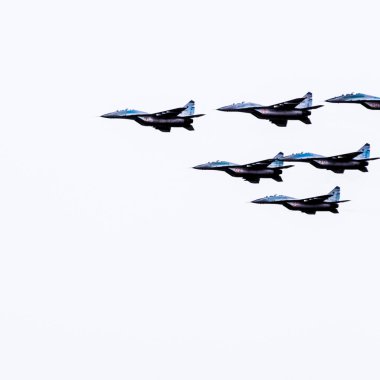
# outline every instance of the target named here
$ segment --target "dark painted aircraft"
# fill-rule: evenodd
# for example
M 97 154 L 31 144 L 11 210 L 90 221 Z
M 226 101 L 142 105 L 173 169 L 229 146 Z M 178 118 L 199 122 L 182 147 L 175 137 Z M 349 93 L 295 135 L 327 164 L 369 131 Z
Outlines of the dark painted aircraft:
M 360 104 L 369 109 L 374 110 L 380 110 L 380 98 L 375 96 L 367 95 L 360 93 L 350 93 L 352 94 L 348 94 L 339 96 L 332 98 L 326 100 L 326 102 L 333 103 L 337 103 Z
M 378 157 L 374 158 L 370 158 L 370 144 L 366 143 L 359 151 L 332 156 L 324 156 L 312 153 L 298 153 L 283 157 L 282 160 L 289 162 L 307 162 L 317 168 L 322 169 L 330 170 L 336 173 L 344 173 L 345 170 L 358 170 L 364 172 L 368 171 L 367 167 L 369 161 L 379 159 Z
M 309 198 L 298 199 L 287 196 L 281 195 L 275 195 L 262 198 L 252 201 L 252 203 L 261 204 L 274 204 L 281 205 L 285 207 L 290 210 L 300 211 L 307 214 L 314 214 L 318 211 L 328 211 L 337 214 L 338 212 L 339 203 L 348 202 L 348 200 L 340 200 L 340 187 L 337 186 L 329 193 L 325 195 L 317 196 Z
M 281 152 L 273 158 L 242 165 L 224 161 L 217 161 L 199 165 L 194 167 L 194 169 L 205 170 L 212 170 L 223 171 L 234 177 L 239 177 L 251 183 L 259 183 L 261 178 L 269 178 L 282 183 L 281 173 L 282 175 L 282 169 L 291 168 L 293 165 L 284 166 L 282 159 L 283 153 Z
M 141 111 L 131 109 L 127 109 L 113 112 L 102 115 L 103 118 L 116 119 L 131 119 L 144 126 L 150 126 L 163 132 L 170 132 L 171 128 L 176 127 L 181 127 L 191 131 L 195 130 L 192 125 L 194 118 L 204 116 L 204 114 L 194 114 L 195 108 L 195 102 L 191 100 L 185 106 L 165 111 L 154 113 L 148 113 Z
M 309 118 L 312 109 L 316 109 L 322 107 L 322 105 L 312 106 L 312 93 L 308 92 L 305 96 L 269 106 L 264 106 L 259 104 L 244 102 L 218 108 L 219 111 L 232 112 L 240 112 L 249 113 L 260 119 L 268 120 L 276 125 L 280 127 L 286 127 L 288 120 L 298 120 L 306 124 L 311 124 L 311 120 Z

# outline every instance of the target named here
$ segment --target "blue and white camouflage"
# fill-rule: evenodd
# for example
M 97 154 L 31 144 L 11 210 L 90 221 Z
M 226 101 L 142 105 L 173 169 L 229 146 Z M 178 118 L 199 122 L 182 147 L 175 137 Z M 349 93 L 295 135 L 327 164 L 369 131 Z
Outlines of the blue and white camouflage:
M 326 102 L 333 103 L 347 103 L 360 104 L 369 109 L 374 110 L 380 110 L 380 98 L 371 95 L 367 95 L 362 93 L 350 93 L 352 94 L 348 94 L 335 97 L 326 100 Z
M 344 173 L 345 170 L 358 170 L 364 172 L 368 172 L 368 167 L 369 161 L 378 159 L 378 157 L 370 158 L 370 144 L 368 142 L 355 152 L 346 153 L 333 156 L 324 156 L 317 154 L 306 152 L 297 153 L 282 157 L 282 161 L 293 162 L 304 162 L 309 163 L 316 168 L 330 170 L 336 173 Z

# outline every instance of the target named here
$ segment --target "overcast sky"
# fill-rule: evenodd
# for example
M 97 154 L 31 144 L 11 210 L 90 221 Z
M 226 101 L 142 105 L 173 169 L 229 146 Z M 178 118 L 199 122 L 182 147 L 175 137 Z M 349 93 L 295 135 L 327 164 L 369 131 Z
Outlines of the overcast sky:
M 355 90 L 380 97 L 378 33 L 379 1 L 186 1 L 18 1 L 3 4 L 0 19 L 1 42 L 0 211 L 0 379 L 23 379 L 254 380 L 378 380 L 380 375 L 379 230 L 380 161 L 370 162 L 369 173 L 351 172 L 340 175 L 301 164 L 283 172 L 283 183 L 263 179 L 257 186 L 218 172 L 193 171 L 192 166 L 217 159 L 243 163 L 269 158 L 282 151 L 287 155 L 301 150 L 330 155 L 354 151 L 369 141 L 374 156 L 380 156 L 380 113 L 357 105 L 327 104 L 325 99 Z M 315 104 L 326 104 L 313 112 L 310 126 L 292 120 L 285 129 L 244 114 L 229 114 L 216 111 L 218 107 L 240 101 L 272 104 L 304 95 L 312 90 Z M 179 129 L 167 134 L 127 121 L 102 119 L 98 115 L 128 107 L 153 112 L 182 106 L 191 99 L 196 100 L 196 111 L 208 114 L 194 122 L 195 132 Z M 340 214 L 322 213 L 312 216 L 275 206 L 250 204 L 253 199 L 277 193 L 298 197 L 326 194 L 336 185 L 341 185 L 342 198 L 353 200 L 340 206 Z

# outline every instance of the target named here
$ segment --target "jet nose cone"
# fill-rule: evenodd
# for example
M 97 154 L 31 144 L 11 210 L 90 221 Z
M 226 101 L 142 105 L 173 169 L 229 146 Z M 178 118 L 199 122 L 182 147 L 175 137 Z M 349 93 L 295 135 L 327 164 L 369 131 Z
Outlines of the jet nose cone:
M 110 112 L 112 113 L 107 113 L 100 116 L 100 117 L 105 118 L 113 118 L 117 117 L 117 113 L 115 112 Z
M 340 101 L 342 97 L 340 96 L 336 97 L 335 97 L 327 99 L 324 101 L 331 103 L 336 103 Z
M 224 107 L 217 108 L 217 110 L 222 111 L 223 111 L 227 112 L 231 110 L 231 107 L 229 106 L 222 106 Z
M 193 167 L 193 169 L 204 170 L 207 166 L 207 164 L 199 164 L 201 165 L 197 165 Z
M 259 198 L 252 201 L 250 202 L 252 203 L 259 204 L 268 203 L 268 201 L 267 197 L 263 197 L 265 198 Z

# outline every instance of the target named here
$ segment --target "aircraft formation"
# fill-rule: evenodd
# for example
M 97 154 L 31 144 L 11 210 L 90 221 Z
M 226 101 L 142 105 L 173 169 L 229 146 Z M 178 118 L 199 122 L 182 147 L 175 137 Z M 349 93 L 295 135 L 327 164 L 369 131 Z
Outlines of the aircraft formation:
M 282 151 L 272 158 L 245 164 L 238 164 L 226 161 L 216 161 L 194 166 L 196 170 L 211 170 L 224 172 L 233 177 L 241 178 L 251 183 L 258 184 L 262 178 L 268 178 L 278 182 L 283 182 L 281 175 L 284 169 L 290 169 L 295 165 L 285 165 L 285 163 L 308 163 L 316 168 L 330 171 L 341 174 L 348 170 L 355 170 L 363 172 L 368 172 L 369 161 L 376 160 L 380 157 L 370 158 L 370 144 L 367 143 L 357 151 L 329 156 L 306 152 L 292 154 L 285 156 Z M 216 109 L 225 112 L 239 112 L 251 114 L 259 119 L 267 120 L 279 127 L 286 127 L 289 120 L 297 120 L 307 124 L 311 124 L 310 116 L 312 110 L 323 107 L 323 105 L 313 106 L 312 93 L 308 92 L 302 97 L 293 99 L 267 106 L 249 102 L 235 103 Z M 135 121 L 140 125 L 152 127 L 162 132 L 170 132 L 172 128 L 184 128 L 190 131 L 194 131 L 193 123 L 195 118 L 201 117 L 206 114 L 195 114 L 195 103 L 192 99 L 182 107 L 151 113 L 131 109 L 117 110 L 100 116 L 109 119 L 129 119 Z M 326 211 L 337 214 L 340 203 L 347 202 L 349 200 L 340 200 L 340 187 L 336 186 L 332 191 L 327 194 L 303 198 L 295 198 L 283 195 L 274 195 L 254 200 L 250 203 L 261 204 L 279 204 L 290 210 L 296 210 L 308 214 L 315 214 L 320 211 Z M 380 98 L 360 93 L 352 93 L 327 99 L 326 102 L 333 103 L 349 103 L 360 104 L 371 110 L 380 110 Z

